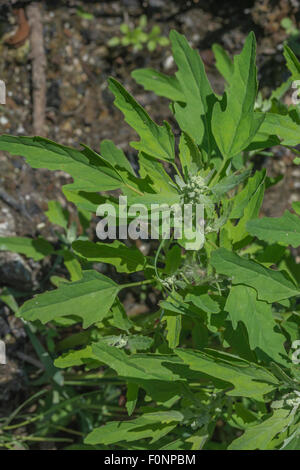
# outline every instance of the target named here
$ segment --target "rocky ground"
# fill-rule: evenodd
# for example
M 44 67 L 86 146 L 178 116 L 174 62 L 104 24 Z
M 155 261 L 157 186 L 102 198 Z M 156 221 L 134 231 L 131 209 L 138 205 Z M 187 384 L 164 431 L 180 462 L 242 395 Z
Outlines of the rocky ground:
M 102 139 L 110 138 L 129 155 L 133 155 L 128 143 L 136 137 L 123 120 L 123 116 L 113 105 L 113 95 L 108 91 L 106 79 L 110 76 L 116 77 L 135 97 L 159 124 L 166 118 L 176 130 L 176 125 L 168 109 L 168 102 L 144 90 L 134 82 L 130 74 L 134 69 L 148 66 L 167 73 L 174 72 L 174 67 L 169 47 L 159 48 L 152 53 L 143 51 L 135 52 L 131 48 L 107 46 L 109 39 L 119 34 L 120 24 L 126 19 L 135 24 L 143 13 L 148 16 L 149 28 L 158 23 L 166 37 L 173 27 L 186 35 L 190 42 L 201 53 L 214 88 L 218 92 L 222 91 L 223 83 L 214 66 L 211 47 L 214 42 L 221 43 L 231 55 L 240 51 L 245 37 L 250 30 L 254 30 L 257 36 L 259 77 L 262 91 L 266 95 L 287 77 L 281 46 L 287 35 L 280 25 L 281 18 L 289 17 L 299 24 L 299 0 L 228 1 L 218 2 L 210 0 L 173 1 L 169 0 L 79 1 L 56 1 L 43 2 L 44 39 L 47 59 L 47 98 L 46 121 L 48 138 L 67 145 L 78 146 L 83 142 L 97 150 Z M 41 234 L 53 241 L 55 236 L 44 215 L 49 200 L 56 199 L 65 204 L 60 188 L 66 177 L 58 172 L 54 174 L 44 170 L 31 170 L 22 159 L 0 153 L 0 236 L 34 236 Z M 30 46 L 28 39 L 20 48 L 9 47 L 4 39 L 15 29 L 15 19 L 9 2 L 0 2 L 0 78 L 7 83 L 7 104 L 0 107 L 0 132 L 18 135 L 32 135 L 32 94 Z M 0 399 L 12 409 L 24 394 L 24 380 L 23 363 L 26 359 L 26 341 L 22 323 L 14 317 L 9 309 L 0 303 L 0 336 L 8 338 L 11 359 L 5 368 L 0 368 Z M 270 193 L 263 211 L 268 215 L 279 216 L 292 201 L 299 198 L 300 170 L 291 164 L 292 158 L 288 151 L 277 150 L 273 158 L 261 163 L 267 166 L 270 175 L 284 174 L 284 178 L 278 187 Z M 9 285 L 21 290 L 34 288 L 36 281 L 48 267 L 27 260 L 17 255 L 2 253 L 0 257 L 0 287 Z M 133 295 L 128 301 L 128 308 L 135 308 L 135 300 Z M 78 7 L 89 15 L 78 14 Z M 21 349 L 23 356 L 17 354 Z

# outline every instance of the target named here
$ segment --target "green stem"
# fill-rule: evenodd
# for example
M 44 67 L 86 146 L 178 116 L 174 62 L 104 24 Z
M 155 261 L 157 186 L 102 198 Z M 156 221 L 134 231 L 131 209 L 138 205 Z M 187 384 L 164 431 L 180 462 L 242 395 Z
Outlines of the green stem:
M 121 290 L 125 288 L 139 286 L 154 283 L 156 282 L 156 279 L 149 279 L 151 280 L 147 280 L 135 282 L 132 283 L 122 284 L 119 286 Z
M 212 246 L 213 248 L 218 249 L 218 247 L 215 243 L 208 239 L 206 239 L 206 242 Z
M 44 442 L 66 442 L 73 443 L 73 439 L 65 438 L 60 438 L 52 437 L 46 438 L 48 437 L 30 436 L 24 436 L 18 437 L 18 440 L 25 441 Z
M 54 425 L 50 424 L 50 427 L 73 435 L 80 436 L 80 437 L 84 436 L 84 433 L 71 429 L 62 426 Z
M 173 162 L 172 165 L 175 170 L 180 178 L 182 179 L 182 176 L 176 164 L 176 163 Z
M 158 273 L 157 266 L 158 259 L 160 252 L 162 249 L 165 242 L 165 239 L 163 239 L 160 244 L 156 253 L 154 264 L 155 271 L 157 279 L 160 282 L 162 282 L 162 280 L 159 275 Z
M 49 391 L 46 389 L 39 391 L 28 399 L 17 408 L 5 421 L 4 425 L 4 429 L 10 429 L 10 427 L 8 426 L 10 422 L 14 420 L 20 411 L 25 407 L 32 401 Z
M 127 187 L 141 196 L 144 196 L 144 194 L 132 186 L 126 183 L 126 185 Z
M 217 182 L 222 172 L 226 166 L 228 162 L 228 160 L 224 160 L 221 165 L 219 169 L 211 181 L 209 185 L 209 187 L 212 187 L 215 182 Z
M 90 379 L 88 378 L 84 380 L 66 380 L 65 379 L 64 384 L 70 386 L 80 386 L 91 387 L 95 387 L 96 384 L 117 384 L 121 381 L 122 383 L 122 380 L 117 377 L 116 376 L 115 380 L 102 378 L 97 381 L 94 378 Z
M 18 428 L 29 424 L 36 421 L 37 420 L 42 419 L 49 414 L 53 413 L 53 407 L 48 410 L 47 411 L 28 419 L 27 420 L 17 424 L 9 426 L 5 425 L 1 427 L 1 431 L 4 430 L 9 430 Z M 78 400 L 82 400 L 83 397 L 89 397 L 93 395 L 100 393 L 97 389 L 96 391 L 89 392 L 81 394 L 71 398 L 60 404 L 55 406 L 54 408 L 59 409 L 63 408 L 63 407 L 75 402 Z M 9 422 L 16 417 L 13 414 L 13 418 L 10 418 Z M 30 399 L 22 405 L 23 406 L 25 406 L 25 403 L 28 403 Z M 50 390 L 44 390 L 46 391 L 44 392 L 48 391 Z M 40 393 L 42 392 L 37 392 Z M 31 399 L 33 398 L 32 396 Z
M 6 431 L 9 430 L 17 429 L 17 428 L 26 426 L 31 423 L 35 422 L 37 420 L 42 416 L 38 415 L 34 417 L 33 417 L 22 422 L 14 425 L 4 426 L 2 429 Z

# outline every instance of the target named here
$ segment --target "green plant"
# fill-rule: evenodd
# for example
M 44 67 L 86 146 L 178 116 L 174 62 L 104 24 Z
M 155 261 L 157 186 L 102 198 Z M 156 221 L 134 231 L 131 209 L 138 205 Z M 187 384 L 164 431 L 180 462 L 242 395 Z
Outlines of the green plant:
M 81 7 L 78 7 L 76 11 L 76 14 L 81 18 L 87 20 L 92 20 L 94 19 L 94 15 L 93 14 L 86 11 Z
M 285 17 L 287 18 L 283 18 L 281 22 L 281 25 L 285 30 L 288 36 L 297 36 L 299 35 L 299 31 L 298 30 L 293 23 L 293 21 L 289 18 Z
M 147 88 L 171 100 L 171 107 L 181 131 L 177 154 L 174 135 L 169 124 L 157 125 L 116 79 L 109 79 L 110 90 L 115 96 L 115 105 L 123 112 L 126 122 L 139 134 L 140 140 L 130 144 L 138 151 L 139 177 L 135 174 L 123 152 L 110 141 L 101 142 L 100 154 L 85 146 L 81 151 L 62 146 L 43 138 L 0 136 L 0 149 L 24 156 L 32 167 L 66 171 L 73 179 L 73 183 L 64 187 L 65 196 L 80 209 L 94 214 L 102 201 L 117 207 L 117 197 L 101 195 L 97 191 L 120 190 L 130 204 L 143 203 L 150 211 L 152 203 L 187 203 L 196 199 L 204 205 L 205 237 L 196 250 L 187 250 L 186 238 L 168 240 L 160 233 L 156 253 L 145 256 L 135 247 L 116 240 L 112 243 L 94 242 L 80 237 L 71 243 L 71 254 L 81 266 L 78 280 L 60 280 L 57 289 L 40 294 L 24 303 L 16 313 L 32 327 L 47 323 L 59 338 L 65 334 L 53 352 L 55 369 L 73 387 L 66 398 L 44 418 L 39 414 L 41 430 L 47 434 L 50 424 L 65 429 L 75 415 L 84 422 L 74 448 L 129 449 L 290 449 L 300 449 L 300 372 L 295 347 L 300 325 L 299 292 L 300 270 L 289 248 L 300 245 L 300 204 L 293 203 L 294 213 L 287 211 L 279 218 L 258 218 L 265 189 L 277 182 L 267 176 L 265 169 L 254 171 L 251 156 L 275 145 L 282 145 L 297 153 L 296 147 L 299 143 L 299 106 L 281 107 L 276 95 L 270 111 L 255 109 L 257 90 L 254 34 L 249 34 L 242 51 L 232 62 L 220 47 L 214 46 L 218 66 L 227 83 L 223 97 L 217 96 L 212 89 L 199 54 L 190 47 L 185 37 L 173 31 L 170 36 L 174 57 L 178 70 L 174 76 L 167 76 L 150 69 L 134 71 L 133 77 Z M 154 287 L 160 294 L 159 307 L 153 312 L 128 319 L 121 300 L 124 291 L 131 288 L 146 295 Z M 69 405 L 75 390 L 96 385 L 101 388 L 96 401 L 82 402 L 78 408 Z M 120 284 L 90 268 L 94 261 L 105 262 L 115 267 L 123 279 Z M 124 408 L 112 405 L 108 417 L 103 410 L 106 392 L 115 396 L 125 392 L 128 420 L 124 419 Z M 286 45 L 285 55 L 293 80 L 300 76 L 300 64 Z M 85 410 L 96 410 L 97 416 L 85 415 Z
M 291 19 L 286 17 L 282 19 L 281 24 L 282 28 L 285 30 L 288 37 L 286 43 L 296 54 L 300 54 L 300 45 L 299 41 L 300 33 L 299 31 Z
M 108 42 L 109 47 L 115 47 L 120 45 L 125 46 L 133 46 L 134 51 L 142 50 L 145 44 L 150 52 L 154 51 L 158 46 L 166 46 L 170 43 L 167 37 L 161 36 L 161 28 L 157 25 L 153 26 L 150 32 L 145 31 L 147 24 L 147 17 L 144 15 L 142 15 L 139 20 L 139 26 L 134 28 L 126 23 L 122 23 L 120 27 L 120 31 L 123 36 L 121 37 L 112 37 Z

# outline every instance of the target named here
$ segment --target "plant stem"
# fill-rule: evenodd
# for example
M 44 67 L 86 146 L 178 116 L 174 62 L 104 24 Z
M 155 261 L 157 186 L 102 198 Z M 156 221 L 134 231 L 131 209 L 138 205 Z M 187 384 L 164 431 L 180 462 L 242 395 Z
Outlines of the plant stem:
M 71 429 L 61 426 L 52 425 L 51 423 L 50 427 L 54 428 L 61 431 L 71 434 L 82 437 L 83 435 L 84 437 L 84 433 Z
M 154 283 L 156 282 L 156 279 L 152 279 L 148 280 L 140 281 L 136 282 L 124 284 L 121 284 L 119 287 L 122 289 L 130 287 L 132 287 L 144 285 Z
M 165 239 L 163 239 L 160 244 L 156 253 L 154 264 L 155 271 L 157 279 L 159 282 L 163 282 L 162 281 L 158 273 L 157 269 L 157 265 L 158 259 L 160 252 L 162 249 L 165 242 Z
M 206 239 L 206 242 L 212 246 L 213 248 L 218 249 L 218 247 L 215 243 L 210 240 Z
M 32 401 L 37 398 L 49 391 L 46 389 L 39 391 L 23 403 L 5 420 L 4 427 L 6 429 L 8 428 L 9 430 L 9 423 L 14 420 L 20 411 Z
M 182 179 L 182 177 L 181 173 L 180 173 L 178 168 L 176 164 L 174 163 L 172 163 L 172 165 L 175 170 L 180 178 Z
M 4 426 L 2 429 L 6 431 L 9 430 L 17 429 L 17 428 L 26 426 L 31 423 L 34 422 L 40 418 L 40 415 L 36 415 L 38 416 L 33 417 L 22 422 L 17 424 L 13 425 Z
M 141 196 L 144 196 L 144 194 L 132 186 L 128 184 L 126 184 L 127 187 Z
M 220 175 L 226 166 L 228 162 L 228 160 L 224 160 L 221 165 L 219 169 L 211 181 L 209 185 L 210 188 L 214 183 L 218 181 Z
M 68 442 L 73 443 L 73 440 L 68 438 L 60 438 L 52 437 L 46 438 L 48 437 L 30 436 L 24 436 L 17 438 L 22 441 L 26 441 L 45 442 Z

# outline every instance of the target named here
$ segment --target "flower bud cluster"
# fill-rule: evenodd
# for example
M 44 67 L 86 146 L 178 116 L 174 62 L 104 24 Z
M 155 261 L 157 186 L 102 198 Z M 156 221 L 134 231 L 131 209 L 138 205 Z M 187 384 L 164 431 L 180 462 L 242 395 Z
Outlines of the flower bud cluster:
M 172 289 L 174 286 L 177 280 L 176 275 L 173 275 L 168 277 L 163 280 L 162 281 L 163 286 L 169 289 Z
M 285 403 L 289 406 L 293 408 L 298 408 L 300 405 L 300 394 L 298 391 L 294 391 L 294 393 L 288 394 L 285 398 Z
M 184 203 L 202 203 L 202 201 L 201 196 L 206 193 L 209 189 L 206 185 L 204 180 L 203 177 L 199 176 L 192 176 L 189 182 L 181 188 L 180 202 L 183 204 Z

